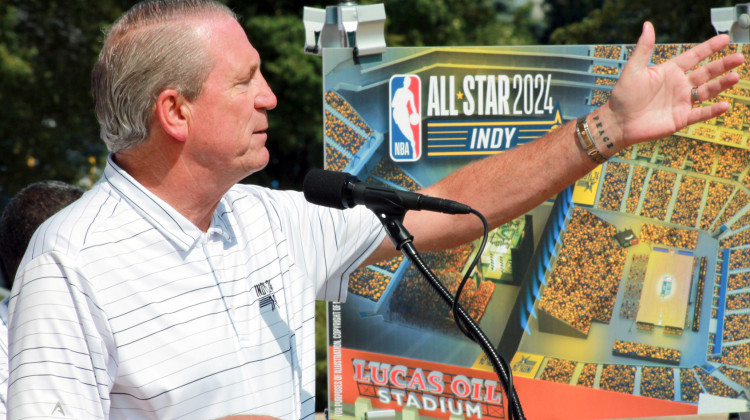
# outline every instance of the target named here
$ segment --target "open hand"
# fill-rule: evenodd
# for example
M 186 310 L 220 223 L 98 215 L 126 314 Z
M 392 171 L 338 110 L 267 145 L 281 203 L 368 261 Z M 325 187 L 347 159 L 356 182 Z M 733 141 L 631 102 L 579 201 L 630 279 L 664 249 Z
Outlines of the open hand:
M 609 107 L 611 117 L 620 130 L 624 146 L 668 136 L 688 125 L 715 117 L 728 110 L 729 106 L 725 101 L 705 106 L 694 106 L 737 84 L 740 75 L 734 72 L 726 73 L 744 62 L 742 54 L 736 53 L 708 63 L 692 70 L 695 66 L 729 44 L 730 38 L 726 35 L 718 35 L 657 66 L 648 67 L 655 40 L 654 29 L 650 22 L 645 22 L 641 36 L 605 107 Z M 692 90 L 696 86 L 698 102 L 693 103 Z

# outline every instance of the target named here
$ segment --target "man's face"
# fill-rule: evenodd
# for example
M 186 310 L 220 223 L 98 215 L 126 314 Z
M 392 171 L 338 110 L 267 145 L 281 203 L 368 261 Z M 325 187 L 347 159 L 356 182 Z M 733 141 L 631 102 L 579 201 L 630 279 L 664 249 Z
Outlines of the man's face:
M 240 25 L 231 17 L 214 18 L 203 24 L 201 30 L 207 31 L 208 47 L 216 63 L 204 83 L 202 92 L 196 100 L 191 103 L 192 117 L 187 147 L 192 159 L 204 168 L 213 171 L 219 171 L 237 181 L 265 167 L 269 159 L 269 153 L 265 146 L 268 123 L 266 112 L 276 106 L 276 98 L 260 72 L 260 58 L 258 52 L 253 48 Z

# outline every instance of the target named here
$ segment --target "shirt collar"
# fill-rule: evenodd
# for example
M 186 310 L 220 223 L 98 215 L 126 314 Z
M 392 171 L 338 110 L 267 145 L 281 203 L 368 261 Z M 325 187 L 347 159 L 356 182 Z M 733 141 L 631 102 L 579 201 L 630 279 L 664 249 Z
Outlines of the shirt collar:
M 9 313 L 9 302 L 10 296 L 6 296 L 0 303 L 0 321 L 7 327 L 8 323 Z
M 103 177 L 110 185 L 137 213 L 151 224 L 178 248 L 185 251 L 193 247 L 203 236 L 203 232 L 185 217 L 167 203 L 147 189 L 114 162 L 110 154 L 104 172 Z M 214 211 L 209 231 L 213 230 L 226 236 L 223 222 L 217 223 L 219 211 Z M 223 197 L 222 201 L 217 209 L 223 207 Z
M 226 218 L 228 212 L 225 203 L 225 197 L 222 198 L 212 216 L 211 224 L 207 232 L 208 235 L 215 234 L 221 235 L 224 240 L 231 241 L 233 237 L 231 223 Z

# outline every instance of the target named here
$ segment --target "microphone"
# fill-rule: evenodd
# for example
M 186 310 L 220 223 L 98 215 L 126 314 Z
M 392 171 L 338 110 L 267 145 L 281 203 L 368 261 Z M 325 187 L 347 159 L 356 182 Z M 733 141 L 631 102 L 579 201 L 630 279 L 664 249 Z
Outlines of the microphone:
M 427 196 L 422 194 L 394 189 L 362 183 L 358 178 L 346 172 L 341 172 L 316 169 L 312 169 L 307 174 L 303 182 L 303 190 L 306 200 L 314 204 L 339 209 L 351 208 L 357 205 L 364 205 L 375 213 L 385 213 L 401 210 L 423 210 L 451 214 L 466 214 L 472 211 L 471 207 L 455 201 Z

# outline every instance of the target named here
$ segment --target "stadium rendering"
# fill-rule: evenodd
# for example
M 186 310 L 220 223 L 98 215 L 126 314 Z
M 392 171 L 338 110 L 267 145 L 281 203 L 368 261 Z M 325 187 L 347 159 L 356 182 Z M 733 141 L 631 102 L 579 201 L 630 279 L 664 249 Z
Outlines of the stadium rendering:
M 701 394 L 747 399 L 750 388 L 750 148 L 750 68 L 746 63 L 739 71 L 742 81 L 720 98 L 730 103 L 730 111 L 719 118 L 689 127 L 673 135 L 623 151 L 569 189 L 513 223 L 521 228 L 494 231 L 494 244 L 483 254 L 481 268 L 460 299 L 509 361 L 517 376 L 696 405 Z M 351 67 L 341 65 L 349 59 L 345 50 L 324 56 L 325 90 L 325 167 L 352 172 L 368 182 L 411 191 L 429 185 L 466 162 L 460 158 L 428 158 L 414 163 L 394 163 L 388 156 L 387 80 L 390 74 L 418 74 L 424 81 L 433 75 L 455 74 L 458 81 L 467 73 L 515 74 L 520 72 L 550 74 L 549 96 L 554 98 L 563 121 L 570 120 L 605 102 L 631 50 L 631 46 L 576 46 L 572 47 L 392 49 L 380 62 Z M 356 271 L 351 280 L 347 303 L 343 304 L 342 347 L 472 368 L 482 355 L 452 324 L 452 315 L 403 257 Z M 426 254 L 427 263 L 453 292 L 479 246 L 475 241 L 449 251 Z M 681 52 L 690 45 L 658 45 L 651 60 L 655 65 Z M 750 46 L 733 44 L 721 54 L 739 51 L 750 56 Z M 478 116 L 455 117 L 462 124 L 476 123 Z M 428 129 L 430 118 L 423 114 L 423 127 Z M 517 124 L 529 122 L 516 117 Z

